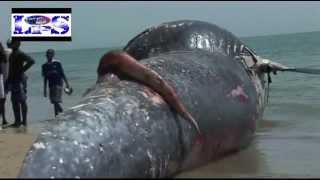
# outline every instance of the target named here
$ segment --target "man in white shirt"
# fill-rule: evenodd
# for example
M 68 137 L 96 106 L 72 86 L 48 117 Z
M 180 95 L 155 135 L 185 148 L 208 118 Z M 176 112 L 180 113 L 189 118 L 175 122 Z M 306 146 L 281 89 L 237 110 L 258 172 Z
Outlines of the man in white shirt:
M 8 62 L 10 54 L 11 54 L 12 50 L 8 48 L 4 48 L 0 42 L 0 113 L 2 116 L 2 125 L 7 125 L 8 123 L 6 119 L 5 112 L 5 105 L 7 90 L 6 85 L 6 81 L 8 76 L 9 64 Z M 8 46 L 8 43 L 7 44 Z
M 7 61 L 3 64 L 1 65 L 3 70 L 4 70 L 4 81 L 5 83 L 8 77 L 9 69 L 9 58 L 12 52 L 12 48 L 11 50 L 10 45 L 11 40 L 9 39 L 7 42 L 7 47 L 9 47 L 4 49 Z

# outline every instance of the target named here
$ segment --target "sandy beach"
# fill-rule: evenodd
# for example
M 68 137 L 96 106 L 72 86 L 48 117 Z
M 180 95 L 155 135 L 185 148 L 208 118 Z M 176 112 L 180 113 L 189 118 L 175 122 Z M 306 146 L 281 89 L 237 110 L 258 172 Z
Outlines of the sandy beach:
M 22 127 L 18 129 L 11 128 L 3 129 L 0 130 L 0 178 L 16 178 L 19 171 L 25 155 L 36 136 L 34 132 L 32 132 L 27 128 Z

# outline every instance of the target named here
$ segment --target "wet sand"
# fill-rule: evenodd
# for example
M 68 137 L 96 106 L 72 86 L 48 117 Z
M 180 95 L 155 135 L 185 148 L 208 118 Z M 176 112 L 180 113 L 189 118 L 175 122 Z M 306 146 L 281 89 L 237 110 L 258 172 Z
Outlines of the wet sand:
M 16 178 L 19 171 L 25 155 L 36 136 L 35 134 L 28 131 L 30 130 L 22 127 L 17 129 L 12 128 L 2 129 L 0 131 L 0 178 Z

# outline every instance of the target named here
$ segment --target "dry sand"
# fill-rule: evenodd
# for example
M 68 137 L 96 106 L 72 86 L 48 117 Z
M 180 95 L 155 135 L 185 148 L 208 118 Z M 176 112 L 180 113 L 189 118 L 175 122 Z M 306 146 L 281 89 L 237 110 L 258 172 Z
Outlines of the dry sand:
M 31 131 L 27 128 L 22 127 L 17 129 L 13 128 L 1 129 L 0 132 L 0 178 L 16 178 L 19 171 L 25 155 L 27 152 L 32 143 L 35 139 L 36 136 L 35 133 L 29 132 Z

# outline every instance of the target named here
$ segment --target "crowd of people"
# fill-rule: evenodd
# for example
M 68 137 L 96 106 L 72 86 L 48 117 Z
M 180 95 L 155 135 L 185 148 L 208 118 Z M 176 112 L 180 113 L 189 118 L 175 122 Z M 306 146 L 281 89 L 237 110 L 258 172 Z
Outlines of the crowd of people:
M 4 47 L 0 41 L 0 113 L 2 117 L 2 127 L 12 127 L 17 128 L 22 125 L 27 127 L 27 114 L 28 110 L 27 99 L 27 77 L 26 73 L 35 63 L 34 59 L 20 49 L 21 42 L 12 38 L 7 41 L 7 48 Z M 64 81 L 67 90 L 72 91 L 64 72 L 61 62 L 54 58 L 56 52 L 52 49 L 48 49 L 46 53 L 47 62 L 42 65 L 42 76 L 44 81 L 43 84 L 44 97 L 47 97 L 47 85 L 49 88 L 49 98 L 54 107 L 55 116 L 64 111 L 61 105 L 62 102 L 63 84 Z M 14 118 L 14 123 L 9 125 L 9 123 L 6 117 L 6 98 L 10 92 L 11 97 L 11 101 Z

